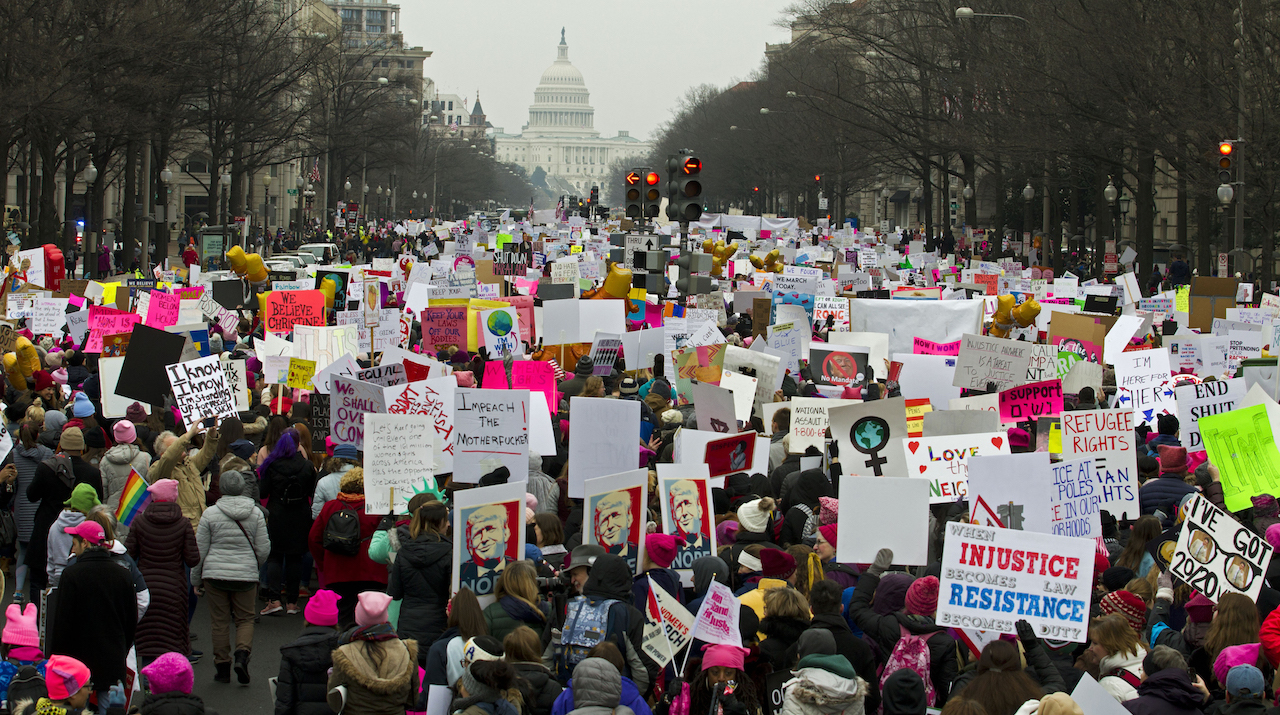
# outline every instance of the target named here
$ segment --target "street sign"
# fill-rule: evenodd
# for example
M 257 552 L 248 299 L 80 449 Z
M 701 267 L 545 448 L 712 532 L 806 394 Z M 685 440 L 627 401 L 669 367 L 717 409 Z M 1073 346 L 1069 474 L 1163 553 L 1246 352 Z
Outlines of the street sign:
M 294 196 L 298 195 L 298 189 L 296 188 L 290 188 L 288 189 L 287 190 L 287 195 Z
M 825 197 L 820 197 L 818 201 L 818 206 L 819 210 L 824 211 L 828 210 L 828 199 Z
M 1218 278 L 1225 278 L 1229 277 L 1228 266 L 1228 253 L 1218 253 Z
M 1118 256 L 1114 253 L 1106 253 L 1104 256 L 1104 273 L 1118 273 L 1119 262 L 1118 261 Z

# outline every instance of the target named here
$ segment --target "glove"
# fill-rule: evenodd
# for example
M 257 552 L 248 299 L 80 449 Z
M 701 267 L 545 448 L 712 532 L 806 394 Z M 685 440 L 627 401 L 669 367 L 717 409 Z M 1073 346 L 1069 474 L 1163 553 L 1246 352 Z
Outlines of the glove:
M 1157 578 L 1157 588 L 1156 599 L 1166 601 L 1172 603 L 1174 596 L 1172 578 L 1170 573 L 1166 571 L 1162 571 Z
M 866 573 L 878 577 L 891 566 L 893 558 L 893 553 L 891 549 L 886 548 L 882 548 L 877 551 L 875 559 L 871 566 L 867 569 Z
M 375 530 L 383 530 L 381 531 L 389 530 L 395 527 L 396 518 L 393 514 L 383 515 Z
M 729 695 L 721 698 L 720 703 L 723 708 L 725 715 L 749 715 L 748 710 L 744 704 L 734 695 Z
M 1024 619 L 1019 619 L 1015 624 L 1018 636 L 1024 647 L 1029 648 L 1035 645 L 1039 642 L 1034 630 L 1030 623 Z

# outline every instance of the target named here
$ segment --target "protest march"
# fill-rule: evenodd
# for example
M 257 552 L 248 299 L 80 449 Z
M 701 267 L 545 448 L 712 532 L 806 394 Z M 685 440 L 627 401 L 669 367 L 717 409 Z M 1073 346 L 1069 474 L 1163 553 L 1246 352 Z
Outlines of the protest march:
M 87 667 L 98 703 L 135 699 L 174 669 L 217 683 L 253 683 L 254 660 L 273 673 L 276 712 L 406 712 L 537 715 L 572 712 L 606 665 L 621 674 L 621 702 L 637 713 L 1024 713 L 1024 701 L 1089 703 L 1105 712 L 1228 712 L 1243 682 L 1268 695 L 1280 656 L 1280 503 L 1280 417 L 1274 356 L 1280 300 L 1206 304 L 1193 299 L 1236 279 L 1198 279 L 1144 296 L 1125 275 L 1092 279 L 964 245 L 945 250 L 914 235 L 770 219 L 726 229 L 717 214 L 651 231 L 630 221 L 535 211 L 454 221 L 392 221 L 325 246 L 290 277 L 268 274 L 262 254 L 230 246 L 223 271 L 171 259 L 152 271 L 79 279 L 10 252 L 0 344 L 6 382 L 0 534 L 10 588 L 2 639 L 10 663 L 53 679 L 59 668 Z M 390 679 L 389 662 L 348 649 L 404 644 L 403 677 L 372 688 L 360 667 Z M 254 632 L 288 621 L 296 635 L 279 653 L 253 650 Z M 1260 334 L 1260 355 L 1234 355 L 1221 336 Z M 1161 697 L 1184 710 L 1135 709 Z M 194 611 L 207 610 L 208 631 L 192 626 Z

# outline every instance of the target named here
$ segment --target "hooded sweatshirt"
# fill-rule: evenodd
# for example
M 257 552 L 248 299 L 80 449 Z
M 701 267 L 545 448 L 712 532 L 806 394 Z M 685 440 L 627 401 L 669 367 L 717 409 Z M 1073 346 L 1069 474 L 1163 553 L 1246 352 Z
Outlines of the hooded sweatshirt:
M 632 710 L 628 707 L 620 704 L 622 694 L 621 675 L 612 664 L 601 658 L 586 658 L 574 668 L 574 681 L 577 686 L 573 689 L 574 705 L 573 715 L 632 715 Z
M 839 713 L 845 715 L 863 715 L 867 684 L 857 674 L 844 656 L 811 654 L 801 659 L 794 673 L 795 677 L 785 683 L 783 711 L 789 714 L 798 713 L 805 715 L 826 715 Z
M 49 531 L 47 546 L 47 555 L 46 572 L 50 586 L 54 588 L 58 585 L 62 572 L 66 568 L 74 537 L 65 533 L 65 529 L 76 527 L 85 521 L 85 515 L 79 511 L 63 510 Z
M 1203 704 L 1202 695 L 1193 685 L 1187 670 L 1179 668 L 1167 668 L 1148 676 L 1137 689 L 1138 697 L 1124 703 L 1124 707 L 1131 713 L 1138 715 L 1199 715 Z
M 689 612 L 696 615 L 712 581 L 716 580 L 727 586 L 729 570 L 724 560 L 716 556 L 705 556 L 697 559 L 692 563 L 694 591 L 696 595 L 687 605 Z
M 619 556 L 607 554 L 596 558 L 582 592 L 589 599 L 614 599 L 622 602 L 611 607 L 607 629 L 611 637 L 617 639 L 624 633 L 626 642 L 616 642 L 627 662 L 629 673 L 623 673 L 635 681 L 641 693 L 647 693 L 658 671 L 652 660 L 639 658 L 639 645 L 642 641 L 646 621 L 643 613 L 631 605 L 633 577 L 625 559 Z M 553 668 L 554 663 L 543 663 Z
M 120 500 L 131 470 L 136 470 L 141 477 L 146 478 L 151 462 L 151 456 L 134 444 L 117 444 L 106 452 L 99 464 L 104 490 L 107 496 L 106 503 L 114 513 L 118 508 Z M 118 524 L 118 538 L 122 540 L 127 537 L 129 529 L 126 525 Z

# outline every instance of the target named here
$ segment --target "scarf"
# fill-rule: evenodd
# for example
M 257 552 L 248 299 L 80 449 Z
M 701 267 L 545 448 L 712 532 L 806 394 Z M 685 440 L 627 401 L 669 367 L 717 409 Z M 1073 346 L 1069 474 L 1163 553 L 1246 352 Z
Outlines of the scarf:
M 398 638 L 398 635 L 390 623 L 382 623 L 356 628 L 348 633 L 344 639 L 346 642 L 361 641 L 367 641 L 378 642 L 387 641 Z
M 338 500 L 348 504 L 363 503 L 365 499 L 365 494 L 349 494 L 344 492 L 340 492 L 337 496 Z

